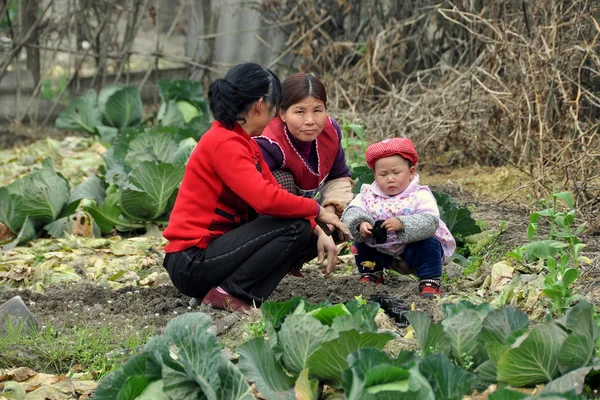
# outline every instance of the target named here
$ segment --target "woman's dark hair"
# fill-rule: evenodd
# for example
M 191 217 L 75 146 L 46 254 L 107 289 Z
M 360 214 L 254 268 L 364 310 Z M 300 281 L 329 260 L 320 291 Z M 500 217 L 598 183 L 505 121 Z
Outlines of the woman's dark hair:
M 257 100 L 264 98 L 268 106 L 275 107 L 278 113 L 281 97 L 281 83 L 278 77 L 270 70 L 254 63 L 245 63 L 234 66 L 222 79 L 217 79 L 209 85 L 208 98 L 211 111 L 215 120 L 219 121 L 229 129 L 233 129 L 235 122 L 246 120 L 238 115 L 244 115 Z
M 310 96 L 322 101 L 325 107 L 327 106 L 327 97 L 325 88 L 322 82 L 314 75 L 303 73 L 297 73 L 284 80 L 282 84 L 283 94 L 283 99 L 281 103 L 281 109 L 285 111 L 291 106 L 301 101 L 305 98 Z

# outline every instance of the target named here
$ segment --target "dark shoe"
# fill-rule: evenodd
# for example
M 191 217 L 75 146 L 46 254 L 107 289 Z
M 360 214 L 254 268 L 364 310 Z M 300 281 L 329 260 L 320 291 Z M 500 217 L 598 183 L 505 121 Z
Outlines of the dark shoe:
M 202 303 L 210 306 L 215 309 L 225 310 L 230 311 L 239 311 L 241 312 L 250 310 L 250 306 L 242 300 L 228 294 L 220 293 L 216 288 L 212 288 L 207 294 L 202 301 Z
M 359 282 L 366 283 L 383 284 L 384 280 L 381 272 L 379 273 L 366 273 L 362 274 L 360 280 L 359 278 Z
M 400 258 L 394 258 L 389 267 L 390 268 L 403 275 L 407 275 L 414 274 L 414 270 L 408 266 L 404 260 Z
M 424 298 L 433 298 L 437 296 L 441 296 L 441 292 L 440 279 L 421 279 L 419 286 L 420 296 Z

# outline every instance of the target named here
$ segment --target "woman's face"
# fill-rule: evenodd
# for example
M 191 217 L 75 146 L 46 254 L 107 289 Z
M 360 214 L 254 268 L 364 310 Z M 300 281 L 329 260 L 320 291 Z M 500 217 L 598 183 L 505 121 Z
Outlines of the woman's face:
M 292 136 L 298 140 L 304 142 L 310 142 L 317 138 L 322 131 L 327 119 L 326 110 L 322 100 L 309 96 L 299 102 L 292 105 L 280 114 L 281 118 L 286 124 Z

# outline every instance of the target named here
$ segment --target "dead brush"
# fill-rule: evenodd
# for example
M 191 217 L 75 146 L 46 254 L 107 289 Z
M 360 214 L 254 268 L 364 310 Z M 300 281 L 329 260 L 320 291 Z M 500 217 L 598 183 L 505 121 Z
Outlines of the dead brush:
M 373 141 L 390 136 L 410 136 L 431 167 L 443 168 L 477 163 L 483 165 L 511 165 L 530 175 L 532 182 L 524 182 L 520 189 L 528 187 L 544 197 L 554 190 L 572 190 L 577 201 L 578 209 L 591 224 L 600 227 L 600 221 L 593 220 L 600 210 L 600 138 L 598 132 L 600 117 L 600 45 L 600 4 L 590 0 L 561 1 L 551 0 L 513 2 L 468 0 L 445 1 L 425 0 L 421 1 L 333 0 L 318 2 L 308 1 L 269 0 L 262 6 L 277 19 L 298 20 L 290 33 L 289 44 L 296 44 L 290 53 L 302 57 L 291 60 L 301 70 L 319 75 L 327 83 L 331 107 L 335 113 L 343 110 L 346 118 L 365 123 Z M 295 42 L 312 29 L 300 43 Z M 314 29 L 326 17 L 327 22 Z

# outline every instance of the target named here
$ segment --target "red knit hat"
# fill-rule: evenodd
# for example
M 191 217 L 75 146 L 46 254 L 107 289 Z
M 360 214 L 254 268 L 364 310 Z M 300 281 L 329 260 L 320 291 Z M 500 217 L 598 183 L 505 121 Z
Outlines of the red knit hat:
M 373 171 L 375 162 L 379 159 L 393 155 L 399 155 L 412 162 L 413 165 L 416 165 L 418 161 L 418 154 L 411 140 L 407 138 L 390 138 L 368 146 L 365 155 L 366 162 Z

